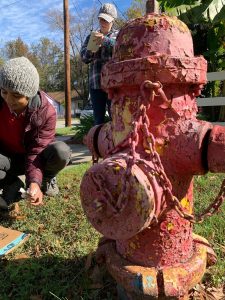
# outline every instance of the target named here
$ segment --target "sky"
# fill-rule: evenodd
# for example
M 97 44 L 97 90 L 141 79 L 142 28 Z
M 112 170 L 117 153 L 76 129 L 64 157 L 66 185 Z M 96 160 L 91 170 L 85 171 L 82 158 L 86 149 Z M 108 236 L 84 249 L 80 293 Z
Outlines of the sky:
M 38 42 L 39 39 L 44 36 L 54 40 L 57 34 L 50 31 L 49 26 L 46 22 L 46 12 L 50 9 L 59 9 L 63 10 L 63 0 L 0 0 L 0 9 L 1 13 L 0 22 L 0 48 L 2 48 L 7 41 L 16 39 L 17 37 L 21 37 L 23 41 L 30 45 L 30 44 Z M 87 9 L 95 6 L 100 7 L 102 3 L 111 2 L 110 1 L 98 0 L 68 0 L 69 4 L 70 10 L 74 12 L 79 12 L 80 16 Z M 114 0 L 110 3 L 114 3 L 118 6 L 119 13 L 124 12 L 131 4 L 133 0 Z

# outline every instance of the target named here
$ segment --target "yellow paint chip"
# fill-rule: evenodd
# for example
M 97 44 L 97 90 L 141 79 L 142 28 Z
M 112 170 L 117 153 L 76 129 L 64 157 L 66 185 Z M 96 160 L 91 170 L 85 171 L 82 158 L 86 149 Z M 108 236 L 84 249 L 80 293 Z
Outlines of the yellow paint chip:
M 120 166 L 116 166 L 115 168 L 114 166 L 114 170 L 119 171 L 121 169 Z
M 182 207 L 189 211 L 190 209 L 190 200 L 189 202 L 188 198 L 184 197 L 180 202 Z
M 112 132 L 113 136 L 113 139 L 115 146 L 122 142 L 131 131 L 132 130 L 131 126 L 132 120 L 132 115 L 129 109 L 129 107 L 131 100 L 127 97 L 126 96 L 126 101 L 124 106 L 121 111 L 121 108 L 118 104 L 115 108 L 115 115 L 120 117 L 123 121 L 124 130 L 120 131 L 121 130 L 115 130 Z M 117 116 L 113 122 L 114 123 L 116 122 Z M 115 124 L 114 125 L 115 127 Z
M 174 228 L 174 224 L 171 222 L 167 224 L 167 227 L 168 231 L 172 230 Z
M 156 145 L 156 147 L 155 147 L 158 154 L 161 155 L 162 155 L 164 151 L 164 147 L 161 145 Z

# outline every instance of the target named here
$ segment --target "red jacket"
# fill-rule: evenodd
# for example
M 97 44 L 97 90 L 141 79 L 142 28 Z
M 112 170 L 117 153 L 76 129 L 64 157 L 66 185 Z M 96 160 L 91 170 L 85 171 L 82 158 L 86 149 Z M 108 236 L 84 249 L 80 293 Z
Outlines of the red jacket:
M 56 111 L 52 104 L 48 101 L 44 93 L 40 92 L 33 98 L 29 102 L 25 115 L 25 125 L 24 140 L 23 140 L 25 151 L 26 149 L 25 158 L 25 168 L 26 182 L 28 186 L 32 182 L 36 182 L 41 185 L 43 176 L 43 172 L 44 166 L 39 154 L 51 143 L 55 140 L 56 115 Z M 5 100 L 0 99 L 0 103 Z

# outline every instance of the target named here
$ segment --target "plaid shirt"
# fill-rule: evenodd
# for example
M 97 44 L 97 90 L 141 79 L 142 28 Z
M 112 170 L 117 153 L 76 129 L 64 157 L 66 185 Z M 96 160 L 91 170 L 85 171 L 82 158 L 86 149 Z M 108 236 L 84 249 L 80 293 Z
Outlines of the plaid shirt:
M 113 51 L 113 49 L 118 31 L 114 30 L 111 30 L 108 34 L 104 36 L 104 40 L 102 45 L 96 53 L 90 52 L 92 51 L 87 50 L 87 45 L 90 38 L 90 35 L 88 35 L 82 47 L 80 52 L 82 61 L 87 64 L 91 63 L 90 64 L 89 73 L 89 87 L 92 89 L 101 89 L 101 72 L 103 65 L 111 59 Z

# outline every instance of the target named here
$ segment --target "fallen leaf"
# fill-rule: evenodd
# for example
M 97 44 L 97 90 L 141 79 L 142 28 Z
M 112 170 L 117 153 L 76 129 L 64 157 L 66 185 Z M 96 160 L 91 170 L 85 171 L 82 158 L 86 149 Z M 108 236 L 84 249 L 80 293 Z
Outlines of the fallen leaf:
M 20 220 L 22 220 L 26 218 L 26 216 L 21 214 L 20 207 L 19 208 L 19 203 L 17 202 L 13 204 L 9 213 L 9 217 L 13 219 Z
M 76 210 L 76 207 L 75 206 L 71 204 L 70 206 L 69 204 L 69 208 L 73 210 Z
M 18 215 L 14 217 L 11 217 L 17 220 L 22 220 L 26 219 L 26 216 L 24 215 Z
M 198 284 L 193 290 L 191 294 L 190 295 L 190 299 L 193 300 L 224 300 L 225 298 L 225 296 L 223 292 L 223 288 L 206 287 L 206 286 L 202 284 Z
M 45 225 L 43 224 L 39 224 L 38 228 L 37 232 L 38 230 L 38 234 L 41 234 L 45 228 Z
M 68 190 L 69 189 L 71 189 L 71 184 L 67 184 L 63 187 Z
M 13 258 L 16 260 L 21 260 L 30 258 L 30 256 L 24 253 L 22 253 L 17 255 Z
M 220 300 L 225 299 L 225 296 L 223 292 L 223 288 L 222 287 L 220 288 L 208 288 L 207 291 L 208 291 L 216 298 L 214 299 Z
M 54 253 L 51 249 L 50 250 L 48 246 L 47 250 L 48 254 L 53 255 Z
M 16 255 L 14 258 L 14 260 L 15 264 L 19 265 L 23 265 L 26 261 L 26 260 L 30 258 L 30 256 L 24 253 L 23 253 Z
M 35 250 L 35 257 L 39 257 L 40 255 L 40 246 L 37 244 L 36 243 Z
M 12 207 L 12 211 L 18 215 L 20 214 L 20 210 L 19 203 L 17 202 L 15 203 L 14 203 Z

